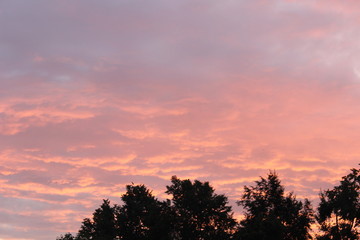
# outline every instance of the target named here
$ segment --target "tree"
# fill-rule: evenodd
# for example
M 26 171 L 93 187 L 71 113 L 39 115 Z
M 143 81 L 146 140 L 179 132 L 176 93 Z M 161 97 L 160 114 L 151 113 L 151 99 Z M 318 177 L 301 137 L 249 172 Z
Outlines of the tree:
M 172 194 L 173 209 L 176 215 L 176 233 L 180 239 L 193 240 L 201 240 L 230 239 L 231 234 L 237 222 L 233 219 L 233 214 L 230 206 L 227 205 L 228 201 L 226 195 L 219 195 L 214 193 L 214 189 L 210 186 L 208 182 L 203 183 L 197 180 L 195 180 L 193 184 L 190 180 L 181 180 L 174 176 L 171 178 L 172 185 L 168 186 L 166 193 Z
M 144 185 L 126 185 L 127 192 L 121 198 L 124 203 L 125 204 L 117 209 L 117 222 L 119 234 L 118 234 L 122 239 L 131 240 L 151 240 L 149 239 L 165 240 L 170 239 L 170 237 L 172 226 L 172 221 L 169 202 L 159 202 Z
M 75 240 L 74 236 L 70 233 L 66 233 L 65 235 L 59 235 L 61 236 L 55 239 L 57 240 Z
M 80 229 L 76 238 L 76 240 L 110 240 L 115 239 L 116 235 L 115 216 L 115 207 L 110 207 L 110 200 L 103 200 L 103 204 L 93 213 L 93 218 L 92 222 L 89 218 L 85 218 Z
M 321 234 L 317 236 L 317 239 L 322 240 L 332 239 L 337 240 L 353 240 L 360 239 L 359 234 L 360 236 L 360 169 L 351 169 L 351 173 L 343 177 L 339 185 L 330 190 L 327 190 L 320 193 L 320 203 L 318 209 L 318 213 L 316 217 L 317 220 L 320 225 Z
M 298 240 L 313 239 L 309 233 L 311 224 L 313 223 L 313 211 L 310 203 L 306 198 L 304 203 L 297 200 L 292 192 L 285 196 L 284 188 L 275 172 L 269 172 L 267 179 L 261 177 L 261 181 L 255 181 L 255 186 L 244 187 L 244 193 L 241 200 L 236 203 L 244 208 L 245 212 L 245 219 L 240 222 L 240 226 L 236 235 L 236 239 L 247 240 Z
M 85 218 L 83 221 L 79 231 L 78 232 L 77 237 L 76 235 L 76 240 L 89 240 L 93 239 L 94 231 L 95 231 L 94 228 L 92 221 L 88 218 Z
M 108 200 L 103 200 L 103 203 L 100 208 L 96 209 L 93 215 L 94 237 L 94 239 L 99 240 L 111 240 L 115 238 L 116 231 L 115 222 L 115 218 L 114 214 L 115 212 L 115 208 L 110 206 L 110 201 Z

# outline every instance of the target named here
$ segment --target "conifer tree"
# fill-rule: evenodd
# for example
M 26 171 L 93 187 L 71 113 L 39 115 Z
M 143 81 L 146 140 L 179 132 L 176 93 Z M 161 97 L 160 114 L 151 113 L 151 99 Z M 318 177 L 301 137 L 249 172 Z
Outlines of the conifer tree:
M 75 240 L 74 236 L 70 233 L 66 233 L 65 235 L 59 235 L 61 236 L 55 239 L 57 240 Z
M 285 196 L 284 188 L 275 172 L 271 172 L 266 179 L 261 177 L 260 181 L 256 181 L 254 186 L 245 186 L 243 195 L 238 204 L 244 208 L 245 212 L 245 219 L 240 222 L 240 226 L 236 235 L 236 239 L 247 240 L 301 240 L 312 239 L 310 232 L 310 227 L 313 222 L 313 213 L 310 202 L 307 199 L 303 202 L 297 200 L 292 192 Z
M 116 235 L 115 217 L 114 212 L 116 208 L 111 206 L 109 200 L 103 200 L 103 204 L 93 213 L 93 219 L 85 218 L 83 222 L 77 235 L 76 240 L 111 240 L 115 239 Z

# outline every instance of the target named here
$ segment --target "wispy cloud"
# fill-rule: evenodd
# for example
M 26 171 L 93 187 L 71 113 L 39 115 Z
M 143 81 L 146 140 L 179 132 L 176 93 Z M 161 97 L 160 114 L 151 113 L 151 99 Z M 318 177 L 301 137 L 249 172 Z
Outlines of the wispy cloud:
M 0 180 L 1 186 L 0 239 L 53 239 L 61 233 L 77 230 L 82 218 L 89 216 L 104 197 L 118 202 L 126 184 L 131 182 L 147 184 L 159 197 L 166 198 L 165 187 L 172 175 L 210 181 L 219 192 L 228 194 L 232 203 L 241 195 L 243 185 L 248 185 L 271 169 L 277 170 L 284 184 L 300 197 L 308 197 L 316 201 L 319 190 L 329 187 L 359 163 L 360 155 L 360 110 L 359 49 L 360 31 L 357 25 L 360 5 L 354 1 L 344 4 L 337 1 L 208 1 L 204 2 L 159 0 L 150 2 L 118 1 L 51 1 L 40 0 L 35 2 L 25 1 L 4 1 L 0 3 Z

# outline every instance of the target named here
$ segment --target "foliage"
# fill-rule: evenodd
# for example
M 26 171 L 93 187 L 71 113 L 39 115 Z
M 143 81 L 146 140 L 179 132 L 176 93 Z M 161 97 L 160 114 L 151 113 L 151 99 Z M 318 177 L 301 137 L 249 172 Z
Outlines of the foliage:
M 217 239 L 230 239 L 231 233 L 236 223 L 231 212 L 231 207 L 227 205 L 228 201 L 226 195 L 218 195 L 214 193 L 214 189 L 210 186 L 208 181 L 203 183 L 197 180 L 195 180 L 193 184 L 190 180 L 181 180 L 174 176 L 171 178 L 172 185 L 168 186 L 166 193 L 172 194 L 173 207 L 176 217 L 176 231 L 181 239 L 204 239 L 208 240 Z
M 76 235 L 76 240 L 89 240 L 93 239 L 94 229 L 92 221 L 88 218 L 85 218 L 83 221 L 79 231 L 78 232 L 77 237 Z
M 318 209 L 318 213 L 316 217 L 317 220 L 320 225 L 321 235 L 317 236 L 317 239 L 322 240 L 332 239 L 337 240 L 353 240 L 360 239 L 359 234 L 360 236 L 360 169 L 352 169 L 350 174 L 343 177 L 339 185 L 330 190 L 327 190 L 320 193 L 320 203 Z
M 56 238 L 56 240 L 75 240 L 74 236 L 70 233 L 66 233 L 65 235 L 61 235 L 61 236 Z
M 159 202 L 144 185 L 140 185 L 136 186 L 132 185 L 127 185 L 127 192 L 122 196 L 123 206 L 118 208 L 117 214 L 117 223 L 119 231 L 119 236 L 123 237 L 121 239 L 138 240 L 157 239 L 162 240 L 170 239 L 171 225 L 172 225 L 169 203 L 167 202 Z
M 307 199 L 303 202 L 297 200 L 292 192 L 285 196 L 283 187 L 275 172 L 271 172 L 266 179 L 261 177 L 261 180 L 255 182 L 255 186 L 244 187 L 244 194 L 238 204 L 244 208 L 245 212 L 245 219 L 240 222 L 240 226 L 236 235 L 236 239 L 247 240 L 299 240 L 312 239 L 309 233 L 312 222 L 313 212 L 310 203 Z
M 297 200 L 293 193 L 285 194 L 285 190 L 275 172 L 270 172 L 266 178 L 261 177 L 253 186 L 245 186 L 243 195 L 237 203 L 244 209 L 244 219 L 237 223 L 233 217 L 232 209 L 225 195 L 217 194 L 209 182 L 181 180 L 174 175 L 171 179 L 171 185 L 167 187 L 166 193 L 172 196 L 171 200 L 160 201 L 152 195 L 151 191 L 143 185 L 126 185 L 126 191 L 121 198 L 123 204 L 110 206 L 110 200 L 103 200 L 102 206 L 94 211 L 92 218 L 85 218 L 82 223 L 80 229 L 75 237 L 69 233 L 60 236 L 56 240 L 112 240 L 116 239 L 131 240 L 226 240 L 234 239 L 241 240 L 301 240 L 312 239 L 310 226 L 314 221 L 314 214 L 310 202 L 306 199 L 302 201 Z M 315 217 L 320 226 L 321 234 L 316 236 L 316 240 L 359 240 L 360 228 L 360 169 L 352 169 L 350 174 L 344 176 L 338 186 L 320 193 L 320 203 Z
M 90 218 L 85 218 L 77 235 L 76 240 L 111 240 L 115 238 L 116 232 L 115 219 L 114 215 L 115 207 L 110 207 L 110 200 L 103 200 L 103 204 L 93 213 L 93 220 L 88 219 Z

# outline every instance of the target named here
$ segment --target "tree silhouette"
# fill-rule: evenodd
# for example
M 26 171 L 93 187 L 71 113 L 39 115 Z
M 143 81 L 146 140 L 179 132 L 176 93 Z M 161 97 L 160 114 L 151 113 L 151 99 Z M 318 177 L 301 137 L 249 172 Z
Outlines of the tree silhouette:
M 99 209 L 97 209 L 93 215 L 94 236 L 95 239 L 99 240 L 103 240 L 114 239 L 116 233 L 115 228 L 114 207 L 110 207 L 110 201 L 108 200 L 103 200 L 103 203 Z
M 83 221 L 79 231 L 78 232 L 77 237 L 76 235 L 76 240 L 90 240 L 95 238 L 93 238 L 94 234 L 94 227 L 92 222 L 89 218 L 85 218 Z
M 61 235 L 61 236 L 56 238 L 56 240 L 75 240 L 74 236 L 70 233 L 66 233 L 65 235 Z
M 116 234 L 115 217 L 114 212 L 115 214 L 115 207 L 110 207 L 110 200 L 103 200 L 103 204 L 93 213 L 93 220 L 86 218 L 84 220 L 76 238 L 76 240 L 111 240 L 115 238 Z
M 135 240 L 147 240 L 154 239 L 163 240 L 170 239 L 172 224 L 169 202 L 162 202 L 158 201 L 144 185 L 126 185 L 127 192 L 122 197 L 124 205 L 118 208 L 116 215 L 117 215 L 117 222 L 120 239 Z
M 111 206 L 109 200 L 103 200 L 102 206 L 94 211 L 92 218 L 85 218 L 75 238 L 70 232 L 60 236 L 56 240 L 112 240 L 116 239 L 129 240 L 243 240 L 300 240 L 313 239 L 309 232 L 314 221 L 314 214 L 310 203 L 306 198 L 303 202 L 296 199 L 293 193 L 285 194 L 285 190 L 275 172 L 270 172 L 266 178 L 261 177 L 253 186 L 245 186 L 243 195 L 237 204 L 244 208 L 244 218 L 238 225 L 233 216 L 232 210 L 225 195 L 218 195 L 208 182 L 181 180 L 174 175 L 171 179 L 171 185 L 166 187 L 166 193 L 172 196 L 172 200 L 160 201 L 152 195 L 152 192 L 143 185 L 127 185 L 125 194 L 120 198 L 124 204 Z M 320 225 L 321 234 L 316 236 L 318 240 L 359 240 L 360 228 L 360 169 L 352 169 L 350 174 L 344 176 L 338 186 L 320 193 L 320 202 L 316 219 Z
M 255 186 L 244 187 L 244 193 L 241 200 L 236 203 L 244 208 L 245 212 L 245 219 L 240 222 L 240 226 L 234 238 L 244 240 L 298 240 L 313 239 L 309 233 L 311 223 L 313 223 L 313 212 L 309 201 L 305 199 L 304 203 L 296 199 L 292 192 L 285 196 L 284 188 L 275 172 L 269 172 L 267 179 L 261 177 L 261 180 L 255 182 Z
M 337 240 L 353 240 L 360 239 L 359 234 L 360 236 L 360 169 L 351 169 L 351 173 L 343 177 L 339 185 L 330 190 L 327 190 L 320 193 L 320 203 L 318 209 L 318 213 L 316 217 L 317 220 L 320 225 L 321 234 L 317 236 L 317 239 L 322 240 L 332 239 Z
M 208 182 L 203 183 L 197 180 L 195 180 L 193 184 L 190 180 L 181 180 L 174 176 L 171 178 L 172 185 L 168 186 L 166 193 L 172 194 L 173 207 L 176 217 L 176 225 L 175 225 L 177 236 L 181 239 L 194 240 L 207 239 L 205 240 L 225 239 L 223 240 L 230 239 L 231 233 L 236 224 L 231 211 L 231 206 L 227 206 L 228 202 L 226 195 L 218 195 L 214 193 L 214 189 L 210 186 Z

